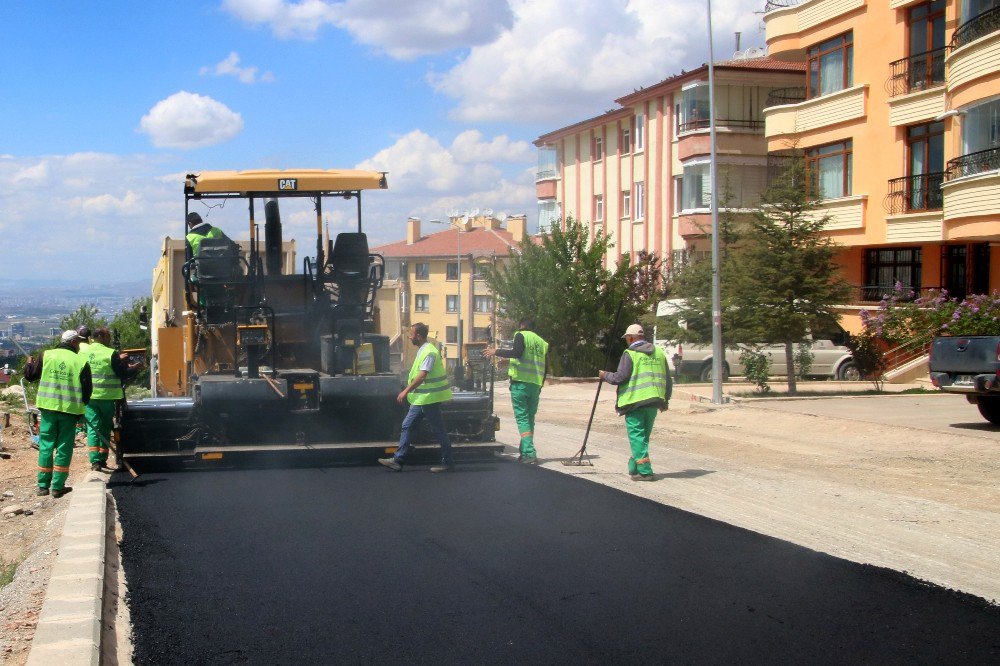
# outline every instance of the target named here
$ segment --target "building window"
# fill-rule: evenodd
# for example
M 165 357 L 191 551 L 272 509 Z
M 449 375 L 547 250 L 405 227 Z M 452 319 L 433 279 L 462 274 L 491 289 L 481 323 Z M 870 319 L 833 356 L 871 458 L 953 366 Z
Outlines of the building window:
M 684 173 L 681 179 L 681 210 L 687 210 L 706 209 L 710 208 L 711 187 L 710 176 L 710 163 L 701 163 L 700 164 L 688 165 L 684 166 Z
M 457 295 L 446 295 L 446 311 L 450 313 L 454 313 L 458 312 L 459 299 Z
M 640 113 L 635 116 L 635 151 L 644 151 L 645 135 L 645 115 Z
M 967 155 L 972 153 L 1000 148 L 1000 99 L 994 99 L 986 103 L 969 108 L 966 112 L 962 124 L 962 144 L 963 154 Z
M 446 343 L 454 344 L 457 343 L 457 339 L 458 331 L 457 326 L 446 326 Z
M 603 145 L 603 137 L 594 135 L 592 145 L 592 151 L 593 161 L 599 161 L 603 159 L 604 148 Z
M 539 148 L 538 155 L 538 169 L 536 173 L 536 179 L 541 180 L 555 178 L 557 171 L 557 152 L 555 148 L 547 147 Z
M 549 232 L 553 226 L 558 226 L 560 220 L 557 201 L 551 200 L 540 200 L 538 203 L 538 234 L 550 233 Z
M 631 190 L 624 190 L 621 194 L 621 207 L 620 218 L 627 218 L 631 216 Z
M 908 65 L 907 92 L 926 88 L 944 82 L 945 66 L 945 0 L 935 0 L 912 7 L 908 12 L 907 19 L 908 40 Z
M 455 281 L 459 279 L 459 266 L 458 262 L 448 262 L 446 266 L 446 279 L 451 281 Z
M 429 279 L 429 263 L 425 262 L 419 262 L 415 264 L 414 274 L 415 280 L 421 280 L 425 281 Z
M 862 296 L 865 301 L 879 301 L 883 296 L 892 292 L 897 282 L 901 284 L 905 293 L 912 290 L 918 294 L 921 284 L 921 248 L 879 248 L 877 249 L 867 249 L 865 253 L 866 280 Z
M 596 221 L 604 221 L 604 199 L 603 195 L 594 195 L 593 212 L 593 219 Z
M 488 325 L 487 327 L 474 327 L 472 331 L 473 342 L 489 342 L 490 340 L 491 329 Z
M 478 296 L 474 296 L 474 301 L 473 306 L 474 312 L 481 313 L 491 313 L 493 308 L 493 300 L 491 296 Z
M 810 191 L 820 199 L 833 199 L 852 195 L 852 140 L 806 149 L 806 168 L 809 175 Z
M 638 182 L 634 184 L 635 190 L 635 210 L 634 219 L 641 220 L 645 218 L 645 189 L 644 182 Z
M 907 127 L 907 146 L 908 162 L 907 169 L 906 208 L 911 211 L 941 209 L 943 202 L 941 189 L 944 167 L 944 122 L 936 122 Z
M 414 294 L 414 312 L 429 312 L 429 295 L 425 294 Z
M 621 145 L 621 154 L 627 154 L 632 152 L 631 139 L 631 129 L 628 127 L 623 127 L 621 131 L 620 141 Z
M 849 32 L 810 48 L 807 55 L 808 83 L 807 98 L 814 98 L 848 88 L 853 85 L 853 54 L 852 33 Z
M 709 101 L 709 89 L 707 84 L 698 85 L 682 90 L 681 101 L 678 118 L 678 133 L 708 128 L 710 124 Z

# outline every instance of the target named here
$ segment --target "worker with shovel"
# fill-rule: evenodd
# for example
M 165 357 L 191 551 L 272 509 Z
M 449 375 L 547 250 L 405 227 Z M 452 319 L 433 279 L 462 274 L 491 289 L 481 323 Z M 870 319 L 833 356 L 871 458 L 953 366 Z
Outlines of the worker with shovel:
M 660 348 L 646 341 L 640 324 L 631 324 L 623 335 L 627 345 L 615 372 L 599 371 L 600 380 L 618 386 L 616 405 L 617 414 L 624 415 L 632 454 L 628 462 L 628 472 L 634 481 L 653 481 L 654 477 L 649 456 L 649 438 L 658 412 L 667 409 L 672 389 L 672 384 L 665 354 Z
M 533 441 L 534 424 L 539 402 L 540 393 L 545 379 L 548 343 L 531 330 L 533 323 L 530 319 L 524 318 L 519 321 L 519 330 L 514 334 L 513 349 L 509 350 L 486 349 L 483 353 L 486 358 L 497 356 L 510 359 L 509 372 L 511 401 L 520 436 L 518 461 L 529 464 L 537 464 L 537 454 Z

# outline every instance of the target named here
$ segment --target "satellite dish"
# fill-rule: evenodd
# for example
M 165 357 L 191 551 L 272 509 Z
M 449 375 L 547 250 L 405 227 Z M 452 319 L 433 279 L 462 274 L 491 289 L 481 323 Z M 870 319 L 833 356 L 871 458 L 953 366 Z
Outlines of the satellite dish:
M 480 215 L 480 210 L 478 207 L 471 212 L 471 216 L 474 217 L 476 217 Z
M 494 211 L 492 208 L 488 208 L 483 211 L 484 216 L 491 217 L 494 215 Z
M 447 214 L 451 218 L 457 217 L 461 214 L 460 213 L 457 209 L 454 209 Z
M 498 220 L 502 222 L 506 221 L 508 217 L 507 213 L 503 212 L 501 212 L 497 217 Z

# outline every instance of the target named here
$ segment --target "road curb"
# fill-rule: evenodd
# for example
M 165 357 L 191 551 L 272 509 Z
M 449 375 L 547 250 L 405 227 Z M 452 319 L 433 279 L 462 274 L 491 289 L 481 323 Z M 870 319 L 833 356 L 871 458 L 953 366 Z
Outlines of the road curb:
M 50 577 L 28 660 L 28 666 L 46 666 L 51 664 L 99 666 L 100 648 L 105 560 L 106 514 L 106 477 L 92 472 L 66 497 L 70 500 L 56 559 Z

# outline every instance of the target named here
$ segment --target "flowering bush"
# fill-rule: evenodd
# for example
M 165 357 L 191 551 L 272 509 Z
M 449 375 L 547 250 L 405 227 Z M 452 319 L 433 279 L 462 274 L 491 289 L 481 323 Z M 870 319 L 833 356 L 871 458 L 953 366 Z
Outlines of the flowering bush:
M 859 314 L 865 329 L 890 344 L 898 344 L 922 335 L 1000 335 L 1000 293 L 971 295 L 965 299 L 949 298 L 946 290 L 931 290 L 928 296 L 916 298 L 914 292 L 905 290 L 898 281 L 891 293 L 884 296 L 877 311 L 873 314 L 863 309 Z

